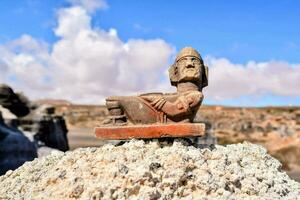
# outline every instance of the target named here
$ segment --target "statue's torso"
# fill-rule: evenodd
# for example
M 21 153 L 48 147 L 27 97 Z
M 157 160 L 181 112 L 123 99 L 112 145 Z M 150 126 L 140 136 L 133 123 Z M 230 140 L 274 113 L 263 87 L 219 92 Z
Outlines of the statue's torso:
M 163 97 L 167 101 L 173 103 L 180 97 L 184 97 L 190 95 L 194 92 L 200 92 L 198 91 L 191 91 L 193 92 L 177 93 L 150 93 L 142 94 L 138 96 L 121 96 L 109 97 L 106 101 L 118 101 L 119 104 L 127 118 L 128 122 L 135 124 L 149 124 L 158 123 L 181 122 L 192 122 L 201 104 L 192 108 L 189 112 L 185 113 L 175 116 L 169 116 L 162 111 L 155 109 L 149 102 L 144 99 L 144 97 L 149 97 L 153 96 L 158 97 Z

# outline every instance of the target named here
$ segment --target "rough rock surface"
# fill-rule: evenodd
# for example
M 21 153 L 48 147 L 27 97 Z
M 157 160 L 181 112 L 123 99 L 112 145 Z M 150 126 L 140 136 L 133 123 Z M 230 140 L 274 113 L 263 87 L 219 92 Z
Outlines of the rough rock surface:
M 0 178 L 0 199 L 133 199 L 256 199 L 300 199 L 300 184 L 290 179 L 285 173 L 280 171 L 281 165 L 278 161 L 267 154 L 265 149 L 259 146 L 247 143 L 224 146 L 216 146 L 212 149 L 206 148 L 197 148 L 187 145 L 180 140 L 170 144 L 155 142 L 147 142 L 134 140 L 120 146 L 106 145 L 100 148 L 86 148 L 78 149 L 72 152 L 60 153 L 54 153 L 46 157 L 26 163 L 15 171 L 10 171 Z
M 232 144 L 247 141 L 261 145 L 265 147 L 271 155 L 280 160 L 285 170 L 300 170 L 300 159 L 298 159 L 300 155 L 300 107 L 293 107 L 289 106 L 283 107 L 270 107 L 252 108 L 234 107 L 212 106 L 202 106 L 197 120 L 202 121 L 207 123 L 207 127 L 217 139 L 218 144 Z M 55 105 L 58 114 L 64 114 L 68 127 L 74 130 L 79 130 L 82 128 L 90 128 L 91 130 L 101 122 L 109 114 L 105 106 L 79 105 L 71 104 L 73 105 L 62 104 L 60 105 L 55 102 L 48 101 L 48 103 Z
M 231 144 L 246 141 L 262 145 L 267 149 L 269 153 L 283 163 L 283 168 L 286 170 L 300 170 L 300 107 L 293 107 L 289 106 L 285 107 L 275 107 L 253 108 L 235 108 L 216 106 L 207 106 L 202 108 L 201 116 L 204 121 L 208 121 L 212 125 L 211 130 L 217 138 L 218 144 Z

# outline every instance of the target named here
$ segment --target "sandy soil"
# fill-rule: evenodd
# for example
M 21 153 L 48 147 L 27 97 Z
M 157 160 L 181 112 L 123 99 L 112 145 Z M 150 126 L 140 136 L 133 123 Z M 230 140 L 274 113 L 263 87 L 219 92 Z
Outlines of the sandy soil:
M 71 150 L 81 147 L 94 147 L 101 146 L 105 143 L 104 142 L 94 137 L 92 128 L 80 128 L 74 129 L 74 128 L 69 130 L 68 136 L 70 148 Z

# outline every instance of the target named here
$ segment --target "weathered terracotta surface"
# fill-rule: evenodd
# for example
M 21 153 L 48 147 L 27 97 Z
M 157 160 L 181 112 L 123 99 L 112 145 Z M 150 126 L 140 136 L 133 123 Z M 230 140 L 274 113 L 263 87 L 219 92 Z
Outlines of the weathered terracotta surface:
M 112 127 L 110 126 L 99 127 L 95 128 L 95 133 L 96 137 L 103 139 L 112 140 L 119 140 L 135 138 L 153 138 L 174 137 L 203 136 L 205 133 L 205 125 L 201 123 L 173 123 L 169 124 L 164 124 L 142 125 L 116 126 Z
M 121 133 L 126 130 L 126 132 L 122 139 L 130 137 L 131 138 L 140 137 L 139 133 L 135 132 L 132 128 L 128 129 L 124 128 L 115 128 L 115 126 L 139 125 L 136 130 L 139 130 L 142 125 L 151 124 L 187 123 L 194 123 L 194 118 L 199 110 L 201 104 L 204 97 L 201 90 L 208 85 L 208 69 L 204 64 L 200 54 L 194 49 L 190 47 L 186 47 L 181 50 L 177 56 L 174 63 L 169 69 L 169 73 L 171 85 L 175 86 L 177 88 L 177 92 L 172 94 L 156 93 L 149 93 L 136 96 L 114 96 L 106 98 L 106 103 L 109 113 L 109 117 L 103 121 L 102 126 L 108 126 L 105 128 L 96 128 L 97 132 L 96 136 L 105 140 L 109 134 L 114 135 L 116 130 Z M 145 129 L 139 131 L 145 131 L 143 137 L 150 138 L 162 137 L 160 136 L 165 134 L 159 129 L 157 129 L 157 125 L 153 125 L 153 129 L 148 129 L 144 126 Z M 177 135 L 177 130 L 173 129 L 173 134 L 167 129 L 163 129 L 171 136 L 182 137 L 181 135 Z M 186 132 L 184 136 L 194 136 L 193 131 L 189 134 Z M 185 125 L 187 126 L 185 130 L 189 130 L 190 125 Z M 185 126 L 182 124 L 181 128 Z M 204 133 L 199 133 L 200 135 Z

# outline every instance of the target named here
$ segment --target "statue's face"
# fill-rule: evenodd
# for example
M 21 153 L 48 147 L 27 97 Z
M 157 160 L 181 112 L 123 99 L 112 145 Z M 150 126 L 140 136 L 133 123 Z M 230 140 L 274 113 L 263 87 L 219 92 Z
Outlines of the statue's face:
M 201 62 L 197 57 L 191 56 L 186 56 L 177 61 L 178 75 L 178 81 L 195 81 L 200 80 L 201 76 Z

